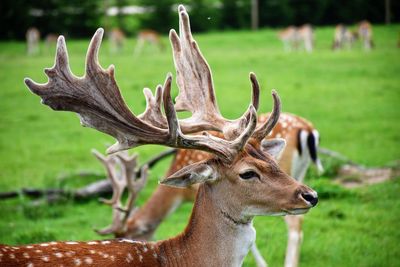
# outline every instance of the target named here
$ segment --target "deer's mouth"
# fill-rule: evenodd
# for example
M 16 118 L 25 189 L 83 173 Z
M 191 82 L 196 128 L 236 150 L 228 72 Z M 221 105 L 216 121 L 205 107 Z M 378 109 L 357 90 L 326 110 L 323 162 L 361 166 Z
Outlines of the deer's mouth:
M 284 212 L 288 215 L 298 215 L 307 213 L 310 209 L 312 207 L 307 207 L 309 208 L 299 208 L 287 210 L 284 210 Z

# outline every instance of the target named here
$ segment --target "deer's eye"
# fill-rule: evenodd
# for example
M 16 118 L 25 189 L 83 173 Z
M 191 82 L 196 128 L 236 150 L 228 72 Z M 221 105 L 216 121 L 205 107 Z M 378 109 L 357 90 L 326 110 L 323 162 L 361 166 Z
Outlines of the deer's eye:
M 258 179 L 260 178 L 259 174 L 254 171 L 246 171 L 246 172 L 239 174 L 240 178 L 247 180 L 247 179 L 258 178 Z

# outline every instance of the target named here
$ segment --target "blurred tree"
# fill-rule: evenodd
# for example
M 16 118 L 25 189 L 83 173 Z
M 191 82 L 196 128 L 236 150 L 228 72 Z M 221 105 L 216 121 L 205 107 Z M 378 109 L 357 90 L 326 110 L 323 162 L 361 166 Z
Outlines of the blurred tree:
M 168 32 L 172 28 L 176 28 L 178 22 L 176 18 L 175 11 L 173 8 L 174 0 L 139 0 L 139 4 L 147 9 L 149 12 L 141 16 L 141 28 L 151 29 L 163 33 Z
M 217 28 L 219 25 L 219 19 L 220 19 L 218 10 L 215 6 L 215 0 L 192 0 L 188 3 L 188 7 L 190 7 L 190 13 L 191 27 L 193 32 L 200 32 L 209 30 Z
M 26 30 L 31 26 L 37 26 L 31 22 L 33 22 L 33 18 L 29 14 L 29 10 L 31 9 L 31 5 L 30 1 L 22 0 L 1 0 L 0 5 L 0 39 L 20 39 L 24 38 Z
M 17 38 L 23 38 L 27 29 L 31 26 L 35 26 L 40 30 L 42 37 L 49 33 L 62 33 L 77 37 L 90 36 L 99 25 L 99 1 L 93 0 L 38 0 L 34 1 L 22 0 L 1 0 L 1 10 L 0 22 L 2 26 L 1 31 L 0 38 L 4 39 Z
M 222 0 L 221 2 L 222 4 L 220 12 L 221 14 L 220 27 L 223 29 L 228 28 L 237 29 L 239 28 L 250 27 L 250 22 L 251 4 L 249 0 Z

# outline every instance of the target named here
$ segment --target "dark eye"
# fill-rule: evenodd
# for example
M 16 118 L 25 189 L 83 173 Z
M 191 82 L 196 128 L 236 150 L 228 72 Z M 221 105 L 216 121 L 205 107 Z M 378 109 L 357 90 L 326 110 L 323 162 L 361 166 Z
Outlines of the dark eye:
M 259 174 L 254 171 L 247 171 L 241 174 L 239 174 L 240 178 L 247 180 L 248 179 L 254 178 L 258 178 L 258 179 L 260 178 Z

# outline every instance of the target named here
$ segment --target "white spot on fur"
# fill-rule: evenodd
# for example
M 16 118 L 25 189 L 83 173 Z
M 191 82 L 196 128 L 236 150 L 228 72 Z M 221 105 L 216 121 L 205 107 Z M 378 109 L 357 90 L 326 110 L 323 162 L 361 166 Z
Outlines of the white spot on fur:
M 99 243 L 95 241 L 91 241 L 86 243 L 89 245 L 95 245 Z
M 92 258 L 88 257 L 87 257 L 84 259 L 85 263 L 90 264 L 94 263 L 93 262 Z
M 110 257 L 111 261 L 114 261 L 115 260 L 115 256 L 113 255 Z
M 15 250 L 19 250 L 21 248 L 17 247 L 11 247 Z
M 142 262 L 143 260 L 143 256 L 141 255 L 139 255 L 139 261 Z
M 36 253 L 42 253 L 42 250 L 36 249 L 38 250 L 35 250 Z
M 72 245 L 79 244 L 76 242 L 65 242 L 65 244 Z
M 47 243 L 43 243 L 39 245 L 43 247 L 49 246 L 49 244 Z
M 34 264 L 30 262 L 27 264 L 27 267 L 34 267 Z
M 97 252 L 94 250 L 90 250 L 88 251 L 92 254 L 95 254 Z
M 63 256 L 63 254 L 59 252 L 53 254 L 58 258 L 62 258 Z
M 109 256 L 109 254 L 105 253 L 103 255 L 104 258 L 108 258 Z M 100 254 L 100 253 L 99 252 L 99 254 Z
M 106 244 L 110 244 L 112 242 L 108 241 L 103 241 L 100 243 L 105 245 Z
M 12 254 L 9 254 L 10 259 L 15 259 L 15 255 L 11 253 Z
M 69 257 L 70 257 L 74 255 L 75 253 L 73 251 L 69 251 L 64 254 Z
M 143 250 L 145 252 L 149 251 L 148 250 L 147 247 L 144 247 Z
M 26 247 L 26 248 L 31 249 L 34 247 L 30 245 L 29 245 L 27 246 Z
M 53 241 L 49 243 L 52 245 L 57 245 L 57 242 Z
M 44 256 L 40 258 L 45 262 L 49 262 L 49 260 L 50 260 L 48 256 Z
M 129 253 L 128 252 L 126 259 L 127 262 L 129 263 L 133 261 L 133 258 L 131 254 Z
M 74 261 L 74 262 L 76 266 L 80 266 L 82 262 L 81 261 L 79 258 L 75 258 Z
M 30 257 L 28 253 L 26 252 L 24 252 L 23 255 L 23 257 L 29 259 Z
M 154 251 L 153 256 L 155 258 L 157 258 L 157 255 Z

